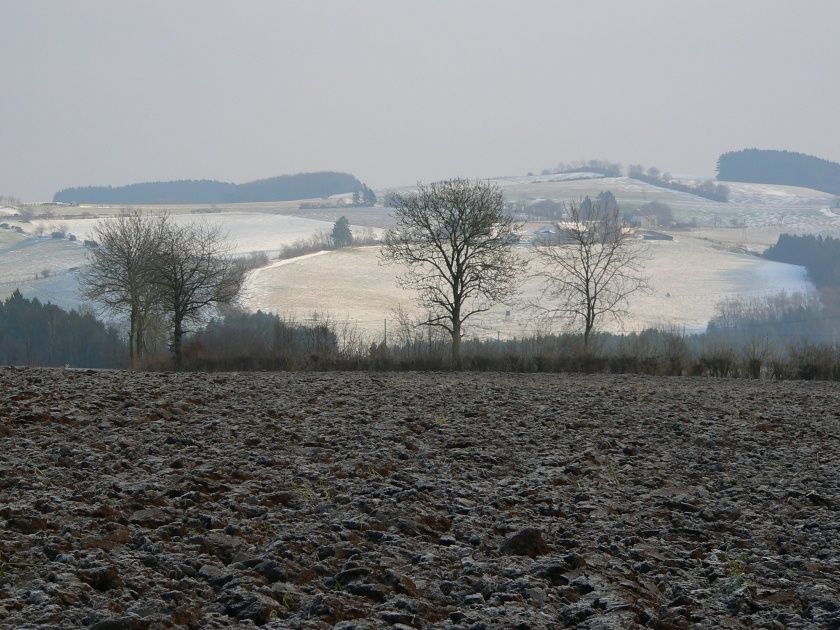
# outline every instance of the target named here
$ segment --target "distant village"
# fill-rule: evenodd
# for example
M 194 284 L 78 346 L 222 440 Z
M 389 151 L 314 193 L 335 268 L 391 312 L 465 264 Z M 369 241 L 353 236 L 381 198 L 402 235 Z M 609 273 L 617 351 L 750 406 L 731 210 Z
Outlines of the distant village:
M 522 225 L 520 241 L 532 243 L 556 238 L 562 229 L 577 227 L 569 221 L 569 211 L 564 203 L 548 199 L 524 200 L 506 203 L 507 210 L 516 222 Z M 673 240 L 673 236 L 658 230 L 682 226 L 675 223 L 672 209 L 665 204 L 655 201 L 622 213 L 626 231 L 644 240 Z M 600 193 L 594 202 L 587 196 L 581 202 L 581 215 L 586 216 L 586 206 L 596 203 L 604 204 L 608 207 L 619 207 L 614 197 L 610 192 Z

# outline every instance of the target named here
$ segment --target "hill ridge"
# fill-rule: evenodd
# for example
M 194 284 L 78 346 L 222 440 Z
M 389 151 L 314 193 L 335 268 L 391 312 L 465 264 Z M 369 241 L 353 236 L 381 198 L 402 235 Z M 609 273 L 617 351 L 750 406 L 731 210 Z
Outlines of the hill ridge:
M 225 203 L 248 202 L 281 201 L 315 198 L 350 192 L 361 188 L 362 184 L 355 176 L 349 173 L 333 171 L 320 171 L 292 174 L 260 179 L 239 184 L 209 179 L 190 179 L 144 182 L 115 186 L 88 186 L 67 188 L 54 193 L 53 202 L 78 203 Z
M 743 150 L 727 152 L 721 155 L 717 164 L 717 180 L 724 181 L 797 186 L 840 195 L 840 164 L 808 154 L 784 150 L 748 148 Z

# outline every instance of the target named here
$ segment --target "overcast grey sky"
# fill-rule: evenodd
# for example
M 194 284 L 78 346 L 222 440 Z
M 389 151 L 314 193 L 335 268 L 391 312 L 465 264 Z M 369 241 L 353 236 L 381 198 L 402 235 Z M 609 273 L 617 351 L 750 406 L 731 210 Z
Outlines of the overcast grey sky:
M 307 0 L 298 2 L 231 0 L 90 1 L 0 0 L 0 192 L 31 200 L 47 199 L 58 189 L 69 186 L 189 178 L 213 178 L 239 182 L 286 173 L 324 169 L 349 170 L 376 188 L 456 176 L 483 177 L 539 170 L 562 161 L 597 158 L 657 165 L 674 173 L 712 175 L 717 155 L 726 150 L 751 146 L 797 150 L 840 161 L 840 0 L 789 0 L 481 1 Z

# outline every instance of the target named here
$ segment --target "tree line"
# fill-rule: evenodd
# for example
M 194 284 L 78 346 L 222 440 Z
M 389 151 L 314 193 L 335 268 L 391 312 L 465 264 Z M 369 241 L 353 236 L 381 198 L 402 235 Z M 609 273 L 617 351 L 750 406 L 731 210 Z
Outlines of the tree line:
M 55 192 L 53 202 L 112 204 L 172 204 L 195 203 L 206 204 L 281 201 L 307 199 L 354 192 L 362 188 L 361 182 L 351 174 L 339 172 L 315 172 L 280 176 L 239 184 L 210 180 L 186 180 L 140 183 L 123 186 L 91 186 L 70 188 Z
M 717 179 L 727 181 L 759 183 L 798 186 L 809 188 L 835 194 L 840 194 L 840 164 L 813 156 L 796 152 L 750 148 L 738 151 L 727 152 L 720 156 L 717 165 Z
M 691 194 L 719 202 L 728 202 L 730 190 L 726 185 L 716 183 L 710 180 L 706 180 L 697 184 L 685 184 L 673 178 L 670 174 L 655 167 L 644 168 L 641 164 L 628 165 L 628 177 L 660 187 Z
M 838 320 L 827 317 L 818 297 L 813 294 L 791 294 L 752 299 L 733 299 L 721 304 L 705 332 L 690 335 L 675 327 L 626 334 L 594 333 L 587 350 L 580 333 L 540 334 L 507 340 L 464 338 L 461 348 L 461 369 L 476 371 L 630 373 L 683 376 L 840 380 L 840 356 L 834 343 L 838 333 Z M 399 319 L 387 344 L 383 341 L 371 343 L 351 328 L 324 317 L 304 326 L 269 313 L 247 313 L 233 310 L 214 320 L 185 342 L 183 369 L 213 371 L 222 370 L 451 370 L 451 344 L 447 333 L 415 327 L 412 322 Z
M 542 175 L 554 174 L 575 173 L 587 172 L 599 174 L 605 177 L 620 177 L 622 174 L 622 165 L 619 163 L 614 163 L 604 160 L 592 160 L 584 161 L 582 160 L 566 164 L 562 162 L 557 165 L 554 169 L 543 169 Z
M 474 371 L 643 373 L 647 374 L 794 379 L 840 379 L 840 357 L 831 341 L 837 339 L 837 320 L 827 317 L 817 297 L 793 294 L 749 300 L 731 300 L 721 305 L 705 334 L 687 335 L 678 329 L 646 331 L 624 335 L 600 333 L 592 339 L 593 350 L 584 353 L 580 334 L 541 335 L 505 341 L 466 339 L 462 348 L 462 368 Z M 427 336 L 412 326 L 397 327 L 392 343 L 367 345 L 362 338 L 326 319 L 304 326 L 272 314 L 227 310 L 212 320 L 185 340 L 182 368 L 194 370 L 439 370 L 451 367 L 449 342 L 440 335 Z M 17 292 L 0 304 L 0 359 L 4 364 L 109 368 L 128 366 L 128 348 L 117 331 L 98 322 L 91 313 L 66 312 L 57 307 L 26 299 Z M 152 361 L 149 368 L 169 367 Z
M 801 235 L 781 234 L 775 244 L 764 251 L 764 257 L 774 261 L 797 265 L 805 267 L 810 278 L 818 288 L 840 287 L 840 239 L 818 235 Z
M 92 313 L 83 313 L 75 310 L 65 311 L 55 305 L 42 303 L 38 300 L 25 298 L 16 290 L 0 304 L 0 364 L 13 365 L 62 366 L 100 368 L 122 368 L 128 364 L 128 349 L 117 330 L 98 321 Z
M 208 322 L 206 326 L 192 334 L 185 343 L 183 357 L 183 368 L 195 370 L 270 370 L 311 369 L 330 366 L 329 359 L 338 356 L 342 350 L 335 327 L 327 320 L 304 326 L 271 313 L 262 312 L 250 313 L 233 308 L 226 308 L 219 315 Z
M 728 202 L 729 194 L 729 188 L 722 184 L 717 184 L 711 180 L 706 180 L 697 184 L 687 184 L 673 178 L 670 173 L 662 171 L 656 167 L 646 168 L 640 164 L 630 164 L 627 168 L 627 177 L 648 183 L 655 186 L 688 193 L 719 202 Z M 554 169 L 546 169 L 542 170 L 542 175 L 568 173 L 595 173 L 607 177 L 621 177 L 624 171 L 621 163 L 614 163 L 604 160 L 576 161 L 570 164 L 559 163 Z
M 369 188 L 366 184 L 361 184 L 360 188 L 357 188 L 353 193 L 352 202 L 354 206 L 363 207 L 372 207 L 376 204 L 377 198 L 373 190 Z

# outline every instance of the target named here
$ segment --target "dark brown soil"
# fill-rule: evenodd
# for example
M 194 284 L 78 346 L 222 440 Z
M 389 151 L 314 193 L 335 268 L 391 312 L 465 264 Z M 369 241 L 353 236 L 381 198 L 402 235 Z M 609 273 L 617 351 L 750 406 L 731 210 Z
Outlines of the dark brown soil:
M 0 368 L 0 627 L 128 628 L 249 626 L 254 623 L 274 628 L 521 628 L 840 627 L 840 391 L 835 384 L 622 376 L 451 374 L 159 374 Z

